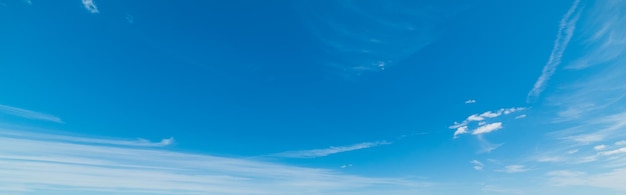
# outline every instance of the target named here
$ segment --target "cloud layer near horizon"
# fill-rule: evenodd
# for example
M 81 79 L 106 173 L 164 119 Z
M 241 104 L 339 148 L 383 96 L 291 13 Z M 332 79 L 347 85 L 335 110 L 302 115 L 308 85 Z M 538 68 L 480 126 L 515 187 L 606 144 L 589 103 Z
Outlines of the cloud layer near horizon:
M 76 190 L 84 192 L 107 192 L 119 194 L 149 193 L 208 194 L 293 194 L 298 193 L 321 194 L 340 194 L 347 190 L 368 192 L 382 186 L 397 191 L 409 192 L 430 185 L 426 183 L 393 178 L 375 178 L 350 175 L 331 170 L 307 168 L 257 161 L 169 151 L 160 149 L 140 148 L 123 145 L 101 145 L 101 143 L 75 142 L 59 139 L 55 140 L 39 139 L 29 135 L 21 136 L 14 134 L 0 133 L 0 142 L 7 147 L 0 147 L 0 192 L 13 191 L 35 192 L 50 191 L 70 192 Z M 90 140 L 90 138 L 72 137 L 78 140 Z M 119 140 L 108 140 L 113 144 Z M 3 133 L 11 130 L 0 129 Z

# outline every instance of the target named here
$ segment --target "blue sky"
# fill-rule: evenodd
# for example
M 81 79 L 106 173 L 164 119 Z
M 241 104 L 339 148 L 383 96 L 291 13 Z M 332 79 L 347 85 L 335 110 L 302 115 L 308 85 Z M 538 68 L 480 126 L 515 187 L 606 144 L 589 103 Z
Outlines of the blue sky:
M 426 1 L 238 1 L 158 1 L 82 0 L 55 2 L 33 0 L 0 0 L 0 173 L 0 193 L 6 194 L 439 194 L 625 194 L 626 166 L 626 67 L 626 2 L 618 0 L 519 1 L 462 0 Z

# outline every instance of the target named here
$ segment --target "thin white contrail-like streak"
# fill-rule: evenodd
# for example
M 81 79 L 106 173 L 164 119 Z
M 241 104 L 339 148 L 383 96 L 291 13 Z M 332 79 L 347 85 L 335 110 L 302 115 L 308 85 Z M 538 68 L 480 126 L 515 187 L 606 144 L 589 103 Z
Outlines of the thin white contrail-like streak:
M 63 121 L 59 118 L 55 116 L 49 114 L 41 113 L 29 110 L 14 107 L 3 105 L 0 104 L 0 113 L 3 113 L 21 117 L 26 118 L 40 120 L 49 121 L 59 123 L 63 123 Z
M 557 66 L 561 63 L 561 59 L 566 48 L 569 42 L 573 35 L 575 29 L 576 23 L 579 17 L 579 14 L 575 14 L 577 10 L 580 0 L 576 0 L 569 9 L 567 13 L 563 17 L 560 22 L 558 31 L 557 36 L 554 42 L 554 46 L 548 61 L 544 67 L 541 75 L 538 79 L 534 85 L 533 89 L 528 93 L 527 101 L 532 101 L 539 96 L 545 87 L 546 83 L 549 79 L 554 73 Z

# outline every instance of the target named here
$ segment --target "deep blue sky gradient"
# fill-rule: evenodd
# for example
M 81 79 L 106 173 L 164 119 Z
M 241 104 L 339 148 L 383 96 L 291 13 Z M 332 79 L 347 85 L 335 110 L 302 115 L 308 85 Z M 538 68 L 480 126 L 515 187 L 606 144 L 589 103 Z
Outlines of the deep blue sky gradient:
M 478 189 L 485 193 L 494 193 L 489 182 L 527 192 L 524 184 L 550 183 L 537 178 L 557 169 L 555 164 L 544 165 L 534 158 L 556 145 L 565 147 L 563 141 L 549 132 L 571 128 L 573 123 L 557 123 L 566 109 L 559 99 L 568 88 L 587 81 L 606 68 L 623 72 L 619 64 L 596 66 L 582 72 L 560 72 L 593 47 L 587 45 L 589 36 L 582 30 L 603 4 L 583 0 L 579 6 L 579 24 L 561 65 L 536 101 L 527 101 L 529 91 L 539 76 L 553 48 L 561 19 L 573 1 L 467 1 L 463 0 L 391 2 L 361 1 L 137 1 L 103 0 L 95 2 L 100 13 L 89 13 L 78 0 L 61 2 L 1 0 L 0 16 L 0 104 L 58 116 L 64 123 L 52 123 L 3 114 L 0 123 L 42 128 L 36 131 L 87 137 L 159 140 L 172 136 L 176 141 L 166 150 L 258 160 L 301 167 L 327 169 L 361 176 L 413 178 Z M 464 135 L 454 139 L 453 122 L 461 122 L 473 114 L 523 106 L 523 111 L 486 122 L 503 122 L 503 129 L 484 135 Z M 282 158 L 280 152 L 322 149 L 378 141 L 391 143 L 314 158 Z M 599 112 L 605 108 L 587 101 L 578 108 L 593 108 L 602 116 L 618 111 Z M 515 176 L 507 172 L 506 165 L 522 165 L 526 168 Z M 603 98 L 615 99 L 614 106 L 624 105 L 616 93 L 608 93 Z M 472 170 L 472 159 L 487 164 L 483 170 Z M 483 152 L 485 144 L 503 144 L 492 152 Z M 595 96 L 582 96 L 592 100 L 601 100 Z M 522 114 L 528 117 L 515 119 Z M 466 104 L 471 99 L 477 103 Z

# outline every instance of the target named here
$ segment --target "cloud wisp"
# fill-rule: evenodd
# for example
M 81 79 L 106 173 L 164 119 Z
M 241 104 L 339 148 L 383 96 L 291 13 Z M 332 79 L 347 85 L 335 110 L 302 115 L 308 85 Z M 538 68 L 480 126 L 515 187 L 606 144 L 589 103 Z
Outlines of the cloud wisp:
M 466 100 L 465 103 L 466 104 L 471 104 L 476 103 L 476 100 L 472 99 L 468 99 L 470 100 Z
M 483 170 L 484 166 L 484 164 L 477 160 L 473 160 L 469 162 L 473 165 L 474 165 L 473 168 L 478 171 L 479 171 Z
M 547 82 L 556 70 L 557 66 L 561 63 L 561 59 L 574 33 L 577 21 L 579 17 L 579 12 L 577 12 L 578 5 L 581 0 L 576 0 L 572 5 L 567 12 L 563 17 L 560 22 L 559 27 L 552 51 L 548 60 L 542 71 L 542 73 L 534 85 L 532 89 L 529 93 L 527 99 L 528 102 L 534 101 L 541 93 L 544 89 Z
M 626 178 L 626 169 L 616 169 L 605 172 L 597 173 L 587 173 L 578 171 L 566 170 L 560 170 L 548 172 L 547 175 L 551 184 L 557 186 L 590 186 L 594 187 L 605 188 L 622 191 L 626 191 L 626 185 L 623 184 L 624 178 Z
M 60 140 L 48 140 L 32 139 L 27 136 L 8 136 L 0 133 L 0 143 L 8 147 L 0 147 L 0 182 L 5 186 L 16 186 L 11 188 L 0 187 L 0 192 L 25 191 L 35 193 L 41 192 L 67 194 L 83 194 L 93 192 L 120 194 L 152 194 L 156 193 L 175 194 L 306 194 L 341 194 L 348 191 L 359 192 L 379 191 L 383 189 L 409 192 L 432 185 L 430 183 L 394 178 L 377 178 L 349 175 L 330 170 L 299 167 L 244 159 L 230 158 L 146 148 L 101 145 L 97 143 L 77 143 Z
M 519 173 L 528 171 L 530 169 L 528 169 L 523 165 L 507 165 L 509 166 L 504 166 L 506 167 L 502 170 L 498 170 L 499 172 L 512 173 Z
M 39 120 L 52 122 L 59 123 L 63 123 L 63 121 L 58 117 L 48 114 L 33 111 L 14 107 L 3 105 L 0 104 L 0 113 L 3 113 L 20 117 L 25 118 Z
M 26 139 L 41 140 L 61 142 L 69 143 L 84 144 L 91 144 L 106 145 L 115 146 L 138 147 L 160 147 L 172 145 L 175 141 L 173 137 L 161 139 L 160 141 L 154 142 L 141 138 L 134 140 L 107 139 L 94 138 L 82 137 L 68 136 L 53 134 L 33 133 L 25 131 L 13 131 L 0 127 L 0 136 L 4 136 L 8 137 Z
M 334 154 L 358 150 L 384 145 L 391 144 L 391 142 L 383 141 L 378 141 L 376 142 L 367 142 L 346 146 L 332 146 L 328 148 L 322 149 L 303 150 L 295 151 L 290 151 L 278 153 L 269 156 L 288 158 L 313 158 L 322 157 Z
M 95 14 L 99 13 L 99 11 L 94 1 L 95 0 L 82 0 L 82 3 L 85 9 L 89 11 L 90 13 Z

